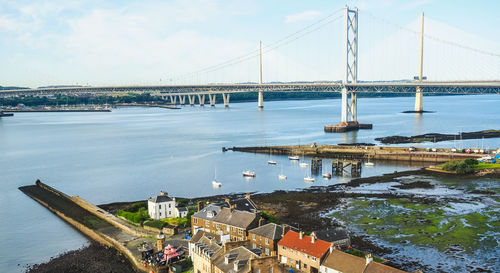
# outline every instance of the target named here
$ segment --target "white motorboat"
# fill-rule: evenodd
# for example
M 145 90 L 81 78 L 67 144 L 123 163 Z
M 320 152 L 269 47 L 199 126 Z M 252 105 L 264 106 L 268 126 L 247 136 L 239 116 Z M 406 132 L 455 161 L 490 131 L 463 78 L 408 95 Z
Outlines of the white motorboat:
M 298 164 L 300 165 L 298 166 L 303 167 L 308 167 L 309 164 L 305 162 L 302 162 Z
M 289 158 L 288 156 L 289 160 L 299 160 L 299 156 L 289 156 Z
M 372 162 L 365 162 L 364 165 L 367 166 L 374 166 L 374 163 Z
M 269 160 L 268 163 L 270 165 L 276 165 L 277 163 L 277 162 L 273 160 Z
M 283 174 L 279 174 L 278 176 L 279 180 L 286 180 L 287 178 L 287 176 Z
M 249 170 L 245 171 L 243 171 L 242 174 L 244 177 L 254 177 L 256 176 L 255 172 L 253 172 Z
M 329 173 L 323 173 L 322 176 L 324 178 L 329 179 L 333 176 Z
M 305 178 L 304 176 L 304 181 L 307 182 L 314 182 L 315 180 L 313 177 L 307 176 Z

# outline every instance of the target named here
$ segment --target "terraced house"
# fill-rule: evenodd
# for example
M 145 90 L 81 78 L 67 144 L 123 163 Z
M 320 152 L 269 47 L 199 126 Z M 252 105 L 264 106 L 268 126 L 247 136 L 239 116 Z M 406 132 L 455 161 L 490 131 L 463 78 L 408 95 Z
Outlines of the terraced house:
M 192 233 L 195 234 L 200 230 L 209 232 L 220 235 L 223 242 L 228 240 L 235 241 L 242 241 L 247 239 L 248 234 L 248 230 L 258 226 L 261 218 L 254 203 L 250 200 L 250 196 L 247 194 L 245 198 L 237 200 L 233 202 L 227 199 L 224 202 L 216 204 L 209 204 L 206 208 L 199 207 L 199 211 L 191 217 Z
M 256 249 L 261 249 L 266 256 L 270 256 L 272 252 L 277 252 L 277 244 L 279 240 L 283 237 L 290 228 L 289 226 L 285 225 L 278 225 L 274 223 L 269 223 L 264 225 L 259 225 L 259 227 L 252 229 L 248 231 L 249 235 L 248 237 L 250 241 L 251 248 Z
M 315 234 L 313 233 L 309 236 L 303 234 L 303 232 L 297 232 L 290 230 L 285 235 L 278 243 L 278 256 L 281 263 L 304 272 L 318 273 L 322 262 L 324 260 L 330 249 L 331 243 L 316 238 Z

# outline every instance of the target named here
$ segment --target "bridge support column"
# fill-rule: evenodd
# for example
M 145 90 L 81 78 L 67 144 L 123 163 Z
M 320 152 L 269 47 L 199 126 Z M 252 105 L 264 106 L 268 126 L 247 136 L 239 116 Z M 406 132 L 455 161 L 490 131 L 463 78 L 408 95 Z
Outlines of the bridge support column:
M 176 105 L 177 103 L 177 97 L 173 95 L 170 95 L 170 101 L 172 105 Z
M 357 123 L 357 96 L 356 92 L 351 92 L 351 102 L 350 107 L 351 121 Z
M 215 107 L 216 101 L 216 94 L 207 94 L 209 95 L 209 99 L 210 105 L 211 107 Z
M 194 106 L 195 102 L 195 95 L 187 95 L 188 97 L 189 102 L 190 106 Z
M 229 103 L 230 95 L 229 93 L 227 94 L 222 93 L 223 100 L 224 104 L 225 107 L 229 107 Z
M 342 95 L 341 100 L 341 123 L 339 124 L 347 124 L 348 120 L 348 113 L 349 109 L 348 102 L 348 96 L 347 89 L 345 86 L 342 88 L 341 95 Z
M 179 95 L 179 101 L 180 105 L 185 105 L 185 95 Z
M 264 105 L 263 97 L 263 93 L 264 92 L 260 91 L 258 93 L 258 107 L 259 109 L 263 109 Z
M 422 89 L 419 85 L 416 89 L 415 105 L 414 110 L 416 112 L 422 112 L 423 110 L 423 96 Z
M 198 94 L 197 94 L 199 102 L 200 107 L 201 106 L 204 106 L 205 100 L 205 94 L 202 95 Z

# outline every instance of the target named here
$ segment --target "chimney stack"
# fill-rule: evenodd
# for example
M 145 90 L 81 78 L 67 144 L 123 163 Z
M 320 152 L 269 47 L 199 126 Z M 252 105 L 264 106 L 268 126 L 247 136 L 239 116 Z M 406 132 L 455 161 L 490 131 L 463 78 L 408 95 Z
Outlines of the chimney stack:
M 329 251 L 330 255 L 335 249 L 335 247 L 333 243 L 330 245 Z
M 374 260 L 373 259 L 373 258 L 371 254 L 369 253 L 365 255 L 366 265 L 367 265 Z
M 161 191 L 160 195 L 163 196 L 168 195 L 166 192 L 162 191 Z
M 245 196 L 246 199 L 250 199 L 251 196 L 250 193 L 246 193 Z
M 301 230 L 299 233 L 299 239 L 302 240 L 303 238 L 303 233 Z
M 259 218 L 258 226 L 260 226 L 258 227 L 262 226 L 262 224 L 264 220 L 264 218 Z
M 204 207 L 204 202 L 200 201 L 199 200 L 197 204 L 198 206 L 198 211 L 201 211 Z
M 284 236 L 286 232 L 285 233 L 287 226 L 286 224 L 283 224 L 282 229 L 282 238 Z
M 310 236 L 311 236 L 311 243 L 313 243 L 314 245 L 316 238 L 316 236 L 314 232 L 312 232 Z

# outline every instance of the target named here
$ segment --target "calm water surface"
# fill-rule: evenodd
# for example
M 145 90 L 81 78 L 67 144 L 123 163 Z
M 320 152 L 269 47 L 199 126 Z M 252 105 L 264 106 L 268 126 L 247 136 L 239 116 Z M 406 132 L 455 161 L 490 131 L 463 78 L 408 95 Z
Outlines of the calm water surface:
M 309 144 L 315 141 L 319 144 L 333 144 L 351 142 L 373 142 L 376 137 L 392 135 L 412 135 L 431 132 L 448 133 L 500 128 L 498 113 L 500 95 L 477 96 L 425 97 L 424 108 L 438 112 L 424 115 L 404 114 L 399 112 L 413 108 L 413 98 L 359 99 L 358 121 L 375 124 L 373 129 L 341 134 L 325 134 L 322 126 L 339 122 L 340 100 L 266 102 L 264 111 L 257 111 L 256 103 L 231 104 L 231 108 L 215 107 L 184 107 L 179 110 L 147 108 L 119 108 L 110 113 L 17 113 L 14 117 L 0 118 L 0 182 L 3 186 L 0 195 L 0 243 L 0 271 L 23 271 L 26 264 L 45 261 L 63 251 L 75 249 L 87 243 L 86 239 L 46 209 L 21 193 L 16 187 L 33 183 L 37 178 L 71 195 L 78 195 L 96 204 L 120 201 L 143 200 L 164 190 L 175 196 L 196 197 L 230 192 L 269 191 L 345 182 L 349 177 L 332 178 L 329 182 L 317 176 L 315 184 L 307 184 L 302 180 L 308 171 L 285 157 L 272 156 L 279 163 L 275 166 L 267 166 L 268 155 L 222 152 L 221 147 L 266 145 Z M 449 147 L 462 145 L 466 147 L 500 147 L 500 139 L 467 140 L 460 144 L 453 141 L 422 145 L 424 147 Z M 363 168 L 362 177 L 420 167 L 403 164 L 397 165 L 378 163 L 372 168 Z M 256 171 L 257 177 L 249 180 L 242 177 L 240 172 L 247 169 Z M 220 189 L 212 189 L 211 182 L 215 172 L 222 185 Z M 289 180 L 279 182 L 277 177 L 282 168 Z M 330 160 L 323 160 L 324 171 L 329 171 Z

